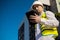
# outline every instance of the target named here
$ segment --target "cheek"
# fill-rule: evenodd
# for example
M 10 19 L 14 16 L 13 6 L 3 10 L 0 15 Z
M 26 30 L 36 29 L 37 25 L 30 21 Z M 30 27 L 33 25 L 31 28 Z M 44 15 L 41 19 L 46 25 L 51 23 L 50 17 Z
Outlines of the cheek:
M 43 10 L 39 8 L 38 11 L 39 12 L 41 12 Z
M 43 11 L 43 7 L 42 9 L 40 6 L 39 11 Z
M 43 9 L 40 5 L 38 8 L 39 11 L 43 11 Z

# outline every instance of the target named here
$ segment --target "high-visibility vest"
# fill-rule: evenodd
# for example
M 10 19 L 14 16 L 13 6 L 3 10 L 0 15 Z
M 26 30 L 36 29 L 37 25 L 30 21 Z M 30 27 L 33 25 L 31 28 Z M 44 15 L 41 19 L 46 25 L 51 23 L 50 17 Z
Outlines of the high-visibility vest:
M 42 26 L 40 27 L 41 29 L 42 36 L 53 35 L 55 35 L 52 37 L 56 38 L 58 36 L 57 27 L 48 27 L 50 26 L 45 27 L 47 26 L 43 24 L 39 24 Z M 47 20 L 46 13 L 43 13 L 41 17 L 42 18 L 45 20 Z

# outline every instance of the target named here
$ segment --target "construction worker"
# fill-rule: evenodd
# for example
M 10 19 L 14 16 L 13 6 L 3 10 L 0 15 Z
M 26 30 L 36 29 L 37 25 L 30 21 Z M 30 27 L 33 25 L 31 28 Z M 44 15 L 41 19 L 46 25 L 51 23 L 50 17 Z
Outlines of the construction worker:
M 28 18 L 30 19 L 34 19 L 29 21 L 33 23 L 37 23 L 35 26 L 35 39 L 38 40 L 56 40 L 54 39 L 58 36 L 57 27 L 59 26 L 59 22 L 55 17 L 54 13 L 50 11 L 45 11 L 44 13 L 44 8 L 43 4 L 39 1 L 34 1 L 34 3 L 32 5 L 31 9 L 36 10 L 37 10 L 39 15 L 35 14 L 36 15 L 32 15 Z

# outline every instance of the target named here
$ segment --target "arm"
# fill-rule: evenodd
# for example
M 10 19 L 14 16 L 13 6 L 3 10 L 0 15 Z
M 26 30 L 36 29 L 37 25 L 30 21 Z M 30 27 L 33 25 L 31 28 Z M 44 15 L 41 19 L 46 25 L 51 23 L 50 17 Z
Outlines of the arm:
M 48 26 L 52 26 L 55 27 L 53 26 L 58 27 L 59 26 L 59 22 L 55 17 L 55 16 L 52 12 L 48 11 L 46 11 L 47 20 L 41 18 L 41 23 L 42 23 Z

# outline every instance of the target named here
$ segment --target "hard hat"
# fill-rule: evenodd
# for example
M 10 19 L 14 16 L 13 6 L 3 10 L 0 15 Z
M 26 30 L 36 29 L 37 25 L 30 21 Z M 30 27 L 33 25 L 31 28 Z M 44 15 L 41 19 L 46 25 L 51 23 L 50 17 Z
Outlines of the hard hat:
M 35 1 L 32 5 L 32 6 L 38 4 L 42 6 L 43 6 L 42 2 L 38 1 Z

